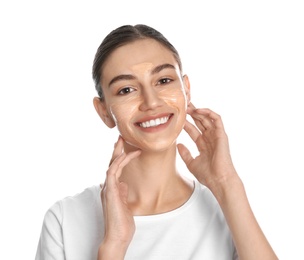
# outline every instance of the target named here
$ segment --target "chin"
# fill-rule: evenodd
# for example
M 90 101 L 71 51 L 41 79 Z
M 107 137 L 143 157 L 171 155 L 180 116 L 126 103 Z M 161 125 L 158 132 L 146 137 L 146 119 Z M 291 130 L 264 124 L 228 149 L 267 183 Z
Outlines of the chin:
M 149 139 L 141 140 L 136 140 L 130 141 L 126 140 L 126 143 L 130 146 L 131 146 L 129 151 L 140 149 L 140 150 L 148 152 L 161 152 L 172 149 L 173 145 L 174 146 L 174 150 L 177 140 L 177 136 L 178 138 L 180 132 L 176 133 L 177 134 L 164 137 L 166 136 L 162 136 L 158 138 Z

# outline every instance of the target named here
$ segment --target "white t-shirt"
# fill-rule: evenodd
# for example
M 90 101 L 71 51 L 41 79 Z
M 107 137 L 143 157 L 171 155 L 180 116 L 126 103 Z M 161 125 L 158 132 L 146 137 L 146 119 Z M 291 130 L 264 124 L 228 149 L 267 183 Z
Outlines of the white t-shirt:
M 174 210 L 166 213 L 147 216 L 135 216 L 136 231 L 124 259 L 137 260 L 227 260 L 238 259 L 231 235 L 219 205 L 209 189 L 195 181 L 194 192 L 186 203 Z M 104 235 L 103 217 L 99 186 L 93 186 L 74 196 L 66 198 L 54 204 L 46 213 L 43 224 L 35 260 L 96 260 L 98 249 Z

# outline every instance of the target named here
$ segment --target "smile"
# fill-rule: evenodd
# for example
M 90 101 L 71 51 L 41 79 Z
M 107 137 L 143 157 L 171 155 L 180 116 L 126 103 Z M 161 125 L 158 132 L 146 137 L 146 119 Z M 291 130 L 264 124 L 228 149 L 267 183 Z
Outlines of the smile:
M 139 123 L 139 126 L 145 128 L 154 127 L 167 123 L 170 117 L 170 115 L 169 115 L 167 116 L 166 116 L 158 118 L 143 122 Z

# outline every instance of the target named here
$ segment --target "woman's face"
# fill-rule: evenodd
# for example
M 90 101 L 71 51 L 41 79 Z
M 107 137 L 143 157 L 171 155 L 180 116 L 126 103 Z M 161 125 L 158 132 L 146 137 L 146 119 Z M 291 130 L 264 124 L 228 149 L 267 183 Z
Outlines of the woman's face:
M 120 133 L 128 145 L 129 150 L 138 149 L 153 151 L 165 150 L 173 144 L 183 128 L 186 119 L 187 99 L 189 95 L 189 86 L 188 79 L 181 76 L 181 72 L 175 59 L 172 52 L 153 39 L 145 39 L 136 41 L 118 48 L 110 55 L 103 67 L 101 84 L 104 95 L 104 101 L 100 103 L 104 106 L 104 111 L 107 115 L 106 124 L 110 125 L 107 120 L 114 121 Z

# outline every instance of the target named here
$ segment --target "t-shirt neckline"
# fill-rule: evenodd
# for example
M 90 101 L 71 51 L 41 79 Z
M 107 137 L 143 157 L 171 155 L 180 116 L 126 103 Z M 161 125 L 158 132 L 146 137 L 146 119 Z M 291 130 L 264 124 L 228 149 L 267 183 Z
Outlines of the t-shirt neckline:
M 157 214 L 149 215 L 138 215 L 134 216 L 134 218 L 135 222 L 140 221 L 147 221 L 156 220 L 164 218 L 170 218 L 180 214 L 189 207 L 191 206 L 198 196 L 200 189 L 199 190 L 200 184 L 197 180 L 193 180 L 194 187 L 193 191 L 191 195 L 186 202 L 177 208 L 167 212 Z

